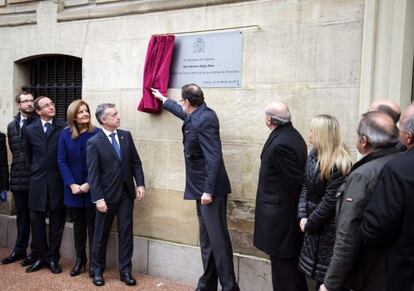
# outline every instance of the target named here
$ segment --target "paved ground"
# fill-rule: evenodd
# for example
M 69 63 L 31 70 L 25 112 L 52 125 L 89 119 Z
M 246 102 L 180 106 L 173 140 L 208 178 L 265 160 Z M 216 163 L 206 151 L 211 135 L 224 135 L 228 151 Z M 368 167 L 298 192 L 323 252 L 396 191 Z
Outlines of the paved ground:
M 112 268 L 104 272 L 105 285 L 101 287 L 94 286 L 87 273 L 83 273 L 75 277 L 70 277 L 69 273 L 72 267 L 72 262 L 65 260 L 61 260 L 60 264 L 63 270 L 61 274 L 52 274 L 49 269 L 43 269 L 33 273 L 26 273 L 25 268 L 21 266 L 19 262 L 7 265 L 0 265 L 0 290 L 4 291 L 8 290 L 12 291 L 27 290 L 34 291 L 57 290 L 114 290 L 119 291 L 128 290 L 165 291 L 163 290 L 178 291 L 194 291 L 193 287 L 185 285 L 179 283 L 156 277 L 144 275 L 136 273 L 134 275 L 138 281 L 138 285 L 130 287 L 119 281 L 119 274 L 116 269 Z M 9 255 L 10 249 L 0 248 L 0 259 Z

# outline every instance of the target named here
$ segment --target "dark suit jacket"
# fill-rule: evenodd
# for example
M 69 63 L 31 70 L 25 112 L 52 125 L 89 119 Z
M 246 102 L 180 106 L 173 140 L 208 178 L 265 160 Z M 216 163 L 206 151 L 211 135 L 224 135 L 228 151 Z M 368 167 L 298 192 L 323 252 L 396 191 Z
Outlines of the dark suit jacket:
M 299 222 L 297 218 L 297 211 L 298 201 L 304 179 L 304 173 L 307 156 L 307 148 L 303 139 L 290 122 L 272 131 L 263 148 L 261 156 L 261 163 L 257 193 L 255 218 L 254 245 L 259 249 L 272 256 L 283 258 L 289 258 L 298 257 L 300 252 L 303 236 L 299 226 Z
M 29 203 L 29 209 L 35 211 L 46 211 L 48 203 L 51 210 L 56 210 L 63 207 L 63 184 L 57 162 L 57 153 L 59 134 L 66 125 L 66 123 L 60 120 L 53 119 L 52 127 L 53 127 L 51 135 L 47 138 L 44 132 L 40 117 L 24 128 L 24 142 L 28 159 L 30 163 Z M 48 202 L 48 191 L 50 196 Z
M 135 199 L 136 193 L 133 178 L 134 178 L 137 186 L 144 186 L 144 176 L 141 161 L 135 146 L 130 132 L 118 129 L 117 132 L 120 145 L 121 155 L 121 160 L 119 159 L 108 138 L 102 130 L 87 141 L 87 155 L 88 179 L 91 191 L 92 201 L 96 201 L 103 198 L 106 203 L 116 203 L 124 192 L 124 184 L 132 199 Z
M 182 128 L 186 174 L 186 183 L 184 195 L 184 199 L 193 200 L 200 199 L 203 193 L 207 193 L 212 194 L 216 197 L 229 194 L 231 190 L 230 184 L 223 160 L 219 128 L 219 122 L 216 113 L 204 103 L 197 108 L 191 115 L 187 115 L 179 104 L 172 100 L 166 100 L 163 107 L 184 121 Z
M 6 138 L 5 134 L 4 134 L 0 132 L 0 190 L 8 190 L 9 188 L 9 171 L 7 155 Z
M 382 258 L 385 259 L 385 266 L 382 272 L 378 272 L 375 276 L 385 277 L 387 283 L 386 290 L 412 291 L 414 280 L 414 165 L 414 149 L 411 149 L 406 152 L 399 155 L 388 163 L 384 167 L 370 201 L 364 213 L 364 217 L 361 226 L 361 232 L 362 238 L 365 244 L 372 248 L 379 247 L 381 251 Z

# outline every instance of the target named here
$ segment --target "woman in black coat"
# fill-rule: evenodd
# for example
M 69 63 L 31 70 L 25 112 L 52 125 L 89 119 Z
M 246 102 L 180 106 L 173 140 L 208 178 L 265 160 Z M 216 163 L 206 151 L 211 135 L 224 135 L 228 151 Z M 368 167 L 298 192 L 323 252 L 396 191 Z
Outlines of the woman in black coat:
M 309 142 L 314 146 L 309 154 L 305 172 L 305 180 L 299 201 L 298 214 L 300 221 L 300 227 L 304 233 L 304 239 L 299 261 L 299 267 L 306 275 L 316 281 L 316 291 L 323 281 L 333 252 L 333 248 L 335 241 L 335 220 L 336 192 L 344 180 L 351 167 L 351 161 L 350 156 L 343 143 L 341 138 L 338 121 L 335 117 L 328 115 L 318 115 L 312 120 L 309 132 Z

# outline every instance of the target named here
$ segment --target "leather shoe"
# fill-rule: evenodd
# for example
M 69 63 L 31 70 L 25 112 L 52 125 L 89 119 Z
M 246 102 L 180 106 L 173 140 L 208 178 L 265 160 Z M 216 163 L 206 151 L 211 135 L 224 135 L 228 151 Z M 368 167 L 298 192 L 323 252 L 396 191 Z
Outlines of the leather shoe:
M 31 272 L 35 272 L 45 267 L 46 267 L 46 265 L 44 261 L 40 260 L 36 260 L 33 264 L 26 269 L 26 272 L 30 273 Z
M 29 254 L 26 258 L 21 261 L 21 265 L 24 267 L 31 265 L 36 261 L 36 256 L 33 254 Z
M 77 259 L 73 268 L 70 272 L 70 276 L 75 276 L 79 275 L 82 271 L 83 268 L 86 272 L 86 259 Z
M 58 274 L 62 272 L 62 270 L 57 262 L 51 261 L 49 264 L 49 268 L 53 274 Z
M 126 285 L 131 286 L 136 285 L 136 281 L 134 277 L 130 274 L 132 273 L 124 272 L 126 273 L 121 273 L 120 276 L 121 281 L 125 283 Z
M 93 279 L 93 284 L 96 286 L 103 286 L 105 284 L 104 279 L 102 275 L 103 274 L 94 274 Z
M 14 250 L 9 256 L 1 260 L 1 263 L 4 264 L 9 264 L 14 262 L 20 260 L 24 259 L 26 257 L 25 253 L 16 253 Z

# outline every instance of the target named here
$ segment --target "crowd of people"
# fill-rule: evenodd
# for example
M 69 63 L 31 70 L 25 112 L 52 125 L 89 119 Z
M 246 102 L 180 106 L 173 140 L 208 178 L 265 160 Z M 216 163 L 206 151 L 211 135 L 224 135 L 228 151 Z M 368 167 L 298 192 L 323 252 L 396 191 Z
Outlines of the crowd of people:
M 315 281 L 316 290 L 331 291 L 353 290 L 358 291 L 414 291 L 414 125 L 414 103 L 401 113 L 399 105 L 392 101 L 376 100 L 360 118 L 356 133 L 356 147 L 362 158 L 353 164 L 348 148 L 343 142 L 338 120 L 333 115 L 319 114 L 312 119 L 308 132 L 309 155 L 305 140 L 294 127 L 288 106 L 282 102 L 272 102 L 265 109 L 265 123 L 271 132 L 262 149 L 255 210 L 254 245 L 270 256 L 273 289 L 281 291 L 308 291 L 306 277 Z M 106 248 L 112 223 L 116 214 L 118 235 L 118 266 L 121 281 L 128 285 L 136 285 L 136 279 L 132 276 L 133 230 L 134 199 L 141 201 L 145 194 L 144 174 L 141 161 L 130 132 L 120 129 L 120 116 L 114 104 L 104 102 L 96 107 L 95 116 L 101 127 L 93 126 L 89 104 L 78 99 L 68 106 L 66 122 L 56 119 L 54 102 L 44 95 L 34 99 L 30 92 L 20 92 L 15 99 L 18 113 L 7 127 L 7 138 L 12 157 L 10 172 L 7 161 L 6 136 L 0 132 L 0 190 L 13 192 L 16 210 L 17 236 L 13 252 L 0 262 L 7 264 L 20 261 L 28 273 L 47 267 L 55 274 L 61 273 L 59 252 L 65 223 L 65 208 L 71 211 L 76 259 L 69 276 L 76 276 L 88 269 L 94 286 L 105 285 Z M 165 96 L 157 89 L 151 89 L 164 108 L 183 121 L 182 129 L 186 179 L 183 199 L 194 200 L 199 224 L 199 234 L 203 271 L 196 287 L 197 291 L 216 291 L 219 281 L 223 291 L 239 291 L 234 270 L 232 245 L 226 221 L 227 197 L 232 191 L 223 158 L 217 114 L 207 106 L 202 89 L 193 83 L 182 87 L 180 103 Z M 30 252 L 26 254 L 31 233 Z

